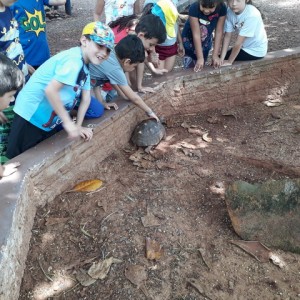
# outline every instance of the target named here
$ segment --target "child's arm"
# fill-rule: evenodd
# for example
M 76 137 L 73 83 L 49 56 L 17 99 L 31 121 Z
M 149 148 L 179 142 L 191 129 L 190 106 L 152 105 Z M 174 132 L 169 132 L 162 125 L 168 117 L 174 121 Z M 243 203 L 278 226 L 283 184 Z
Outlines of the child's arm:
M 151 62 L 145 62 L 145 63 L 152 73 L 156 75 L 162 75 L 168 72 L 168 70 L 167 69 L 163 69 L 155 68 L 154 64 Z
M 21 165 L 20 164 L 19 162 L 14 162 L 16 163 L 11 163 L 4 165 L 0 165 L 0 180 L 2 177 L 6 177 L 16 172 L 17 171 L 17 167 Z
M 194 68 L 194 71 L 197 72 L 202 70 L 204 65 L 204 60 L 202 47 L 201 34 L 198 18 L 192 17 L 190 15 L 189 19 L 192 32 L 195 49 L 197 60 L 196 64 Z
M 49 0 L 49 5 L 57 6 L 64 5 L 66 4 L 66 0 Z
M 238 35 L 236 42 L 227 61 L 222 65 L 232 65 L 235 60 L 241 49 L 243 44 L 246 37 Z
M 118 107 L 116 103 L 106 103 L 103 98 L 101 94 L 101 87 L 99 86 L 97 86 L 93 88 L 94 93 L 97 100 L 103 105 L 105 109 L 110 110 L 112 108 L 114 108 L 116 111 L 118 108 Z
M 180 57 L 184 57 L 185 53 L 184 47 L 183 46 L 183 42 L 179 26 L 178 25 L 177 39 L 178 47 L 178 51 L 177 49 L 178 54 Z
M 78 127 L 79 125 L 80 135 L 83 139 L 87 141 L 92 140 L 93 132 L 91 128 L 88 128 L 82 127 L 82 122 L 83 124 L 84 117 L 90 104 L 91 99 L 91 95 L 90 90 L 82 90 L 81 95 L 81 99 L 80 104 L 79 106 L 76 121 Z
M 62 120 L 64 129 L 65 129 L 68 134 L 68 137 L 72 139 L 77 138 L 80 136 L 80 131 L 78 127 L 73 122 L 67 111 L 64 107 L 59 95 L 60 88 L 61 89 L 64 85 L 64 84 L 54 79 L 48 84 L 48 85 L 45 90 L 45 93 L 52 107 L 56 113 L 60 118 Z
M 136 79 L 136 83 L 138 92 L 144 93 L 149 92 L 154 92 L 154 90 L 152 88 L 148 87 L 144 87 L 142 86 L 142 82 L 144 74 L 144 63 L 139 63 L 137 66 Z
M 212 59 L 213 66 L 216 68 L 220 67 L 221 63 L 220 56 L 219 58 L 219 53 L 221 48 L 223 33 L 224 25 L 226 18 L 226 16 L 221 16 L 223 17 L 220 17 L 217 23 L 215 34 L 214 42 L 214 46 L 213 50 Z
M 232 34 L 231 32 L 225 32 L 225 35 L 224 36 L 222 48 L 221 55 L 220 60 L 221 58 L 221 65 L 223 65 L 224 60 L 229 47 L 230 42 Z
M 156 115 L 151 109 L 143 100 L 140 96 L 136 93 L 127 85 L 118 85 L 118 86 L 122 92 L 126 97 L 128 99 L 134 103 L 134 104 L 140 108 L 145 111 L 145 112 L 149 117 L 154 118 L 158 121 L 159 121 L 158 117 Z
M 94 17 L 94 21 L 99 21 L 104 9 L 105 4 L 105 0 L 97 0 L 96 7 L 95 5 Z
M 134 4 L 134 9 L 133 13 L 137 15 L 139 15 L 141 12 L 140 1 L 136 0 Z

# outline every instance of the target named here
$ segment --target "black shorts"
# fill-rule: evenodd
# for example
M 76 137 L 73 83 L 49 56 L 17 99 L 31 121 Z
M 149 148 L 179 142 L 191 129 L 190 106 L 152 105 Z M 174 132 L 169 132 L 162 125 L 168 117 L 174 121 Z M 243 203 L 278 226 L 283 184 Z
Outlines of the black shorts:
M 22 153 L 28 149 L 35 146 L 40 142 L 46 139 L 56 133 L 58 131 L 55 129 L 50 131 L 45 131 L 35 126 L 17 114 L 15 114 L 10 133 L 9 133 L 7 149 L 6 156 L 10 159 Z

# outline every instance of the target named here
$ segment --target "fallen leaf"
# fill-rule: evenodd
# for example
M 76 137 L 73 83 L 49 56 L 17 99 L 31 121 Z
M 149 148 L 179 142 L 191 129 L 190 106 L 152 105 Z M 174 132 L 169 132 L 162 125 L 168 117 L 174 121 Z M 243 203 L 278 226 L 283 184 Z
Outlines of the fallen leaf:
M 147 237 L 146 240 L 146 258 L 150 260 L 156 260 L 161 258 L 164 252 L 162 246 L 157 242 Z
M 109 258 L 104 260 L 97 263 L 93 263 L 89 270 L 88 269 L 88 274 L 91 278 L 96 279 L 104 279 L 107 275 L 109 271 L 112 264 L 115 263 L 120 263 L 123 261 L 112 257 Z
M 188 283 L 195 288 L 196 288 L 196 289 L 203 297 L 211 300 L 212 298 L 209 297 L 204 291 L 204 290 L 200 284 L 196 279 L 192 278 L 186 281 L 188 282 Z
M 231 243 L 239 247 L 252 256 L 256 259 L 261 262 L 268 262 L 270 258 L 270 255 L 271 251 L 265 246 L 259 242 L 257 241 L 250 241 L 236 240 L 232 240 Z
M 207 122 L 211 124 L 216 124 L 221 122 L 219 121 L 221 121 L 219 117 L 215 116 L 210 116 L 207 118 Z
M 189 126 L 186 122 L 183 122 L 180 126 L 187 129 L 190 128 L 190 124 Z
M 282 101 L 278 99 L 273 99 L 275 100 L 268 100 L 263 102 L 266 106 L 271 107 L 276 107 L 282 105 L 283 103 Z
M 91 278 L 83 269 L 80 269 L 77 271 L 76 278 L 82 286 L 86 286 L 86 287 L 91 285 L 96 282 L 96 279 Z
M 98 189 L 102 186 L 103 183 L 104 182 L 98 179 L 94 179 L 96 180 L 89 180 L 80 182 L 74 186 L 71 190 L 67 191 L 68 192 L 87 192 L 94 191 Z
M 234 117 L 237 121 L 237 118 L 236 113 L 232 112 L 225 112 L 221 114 L 223 115 L 221 116 L 225 116 Z
M 270 253 L 269 258 L 273 263 L 281 268 L 285 268 L 286 266 L 286 264 L 278 255 L 271 252 Z
M 129 265 L 125 270 L 125 277 L 132 283 L 138 287 L 140 287 L 143 282 L 143 281 L 147 280 L 147 273 L 144 267 L 140 265 Z
M 46 226 L 51 226 L 56 224 L 60 224 L 65 222 L 70 218 L 54 218 L 48 217 L 50 218 L 47 218 L 46 222 Z
M 196 128 L 188 128 L 188 132 L 192 134 L 196 134 L 200 136 L 203 134 L 203 130 Z
M 162 161 L 156 163 L 157 168 L 161 170 L 168 169 L 177 169 L 177 165 L 173 162 L 169 163 L 165 162 L 160 162 Z
M 206 133 L 202 135 L 202 139 L 207 142 L 210 143 L 212 142 L 212 138 L 208 136 L 208 133 Z
M 147 215 L 143 217 L 141 217 L 141 220 L 144 227 L 160 226 L 160 222 L 159 222 L 158 218 L 155 217 L 151 212 L 147 211 Z

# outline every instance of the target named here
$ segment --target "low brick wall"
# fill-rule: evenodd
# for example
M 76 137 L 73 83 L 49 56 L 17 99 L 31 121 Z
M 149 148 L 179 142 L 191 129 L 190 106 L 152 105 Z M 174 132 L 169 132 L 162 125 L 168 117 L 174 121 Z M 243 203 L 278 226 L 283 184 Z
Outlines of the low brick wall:
M 146 117 L 142 111 L 128 102 L 119 100 L 120 109 L 116 111 L 107 111 L 104 117 L 86 124 L 95 127 L 93 140 L 87 143 L 82 141 L 72 142 L 68 141 L 64 132 L 60 133 L 17 157 L 12 161 L 21 161 L 21 166 L 17 173 L 0 181 L 0 286 L 0 300 L 6 300 L 18 299 L 18 295 L 28 250 L 32 227 L 37 207 L 51 201 L 59 194 L 66 190 L 86 172 L 93 170 L 95 161 L 100 162 L 117 149 L 125 145 L 129 140 L 131 133 L 137 122 Z M 265 59 L 253 62 L 237 63 L 233 66 L 215 70 L 207 67 L 203 72 L 183 71 L 177 72 L 151 82 L 158 92 L 152 95 L 147 95 L 143 98 L 157 113 L 165 116 L 189 114 L 215 108 L 226 108 L 247 103 L 260 102 L 273 97 L 285 100 L 300 98 L 300 48 L 290 49 L 269 53 Z

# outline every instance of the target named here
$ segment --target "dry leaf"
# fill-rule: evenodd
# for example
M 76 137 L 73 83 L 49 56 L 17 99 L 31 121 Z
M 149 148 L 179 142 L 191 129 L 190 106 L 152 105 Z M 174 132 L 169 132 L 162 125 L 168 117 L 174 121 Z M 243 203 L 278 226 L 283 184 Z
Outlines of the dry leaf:
M 200 136 L 203 134 L 203 130 L 196 128 L 188 128 L 188 132 L 192 134 L 196 134 Z
M 129 265 L 125 270 L 125 277 L 132 283 L 138 287 L 143 283 L 143 281 L 147 280 L 147 273 L 144 267 L 140 265 Z
M 160 222 L 159 221 L 152 213 L 148 212 L 147 211 L 147 215 L 143 217 L 141 217 L 141 220 L 144 227 L 160 226 Z
M 177 169 L 177 167 L 176 163 L 172 162 L 171 163 L 163 162 L 160 161 L 156 163 L 157 168 L 161 170 L 170 169 Z
M 186 122 L 184 122 L 181 124 L 181 128 L 182 127 L 187 129 L 190 128 L 190 124 L 189 126 Z
M 275 100 L 270 100 L 264 101 L 264 104 L 269 107 L 274 107 L 282 105 L 284 103 L 279 99 L 273 99 Z
M 68 192 L 88 192 L 95 191 L 101 187 L 103 183 L 104 182 L 98 179 L 94 179 L 96 180 L 88 180 L 80 182 L 74 186 L 71 190 L 67 191 Z
M 281 268 L 285 268 L 286 267 L 286 263 L 277 255 L 271 252 L 270 253 L 269 258 L 273 263 Z
M 146 240 L 146 258 L 152 260 L 156 260 L 161 258 L 164 252 L 162 246 L 157 242 L 147 237 Z
M 200 294 L 201 295 L 205 298 L 209 299 L 213 299 L 209 297 L 204 291 L 204 290 L 200 284 L 196 279 L 192 278 L 187 281 L 187 282 L 197 290 Z
M 259 261 L 262 262 L 268 262 L 269 260 L 271 251 L 265 246 L 259 242 L 257 241 L 250 241 L 236 240 L 232 240 L 231 243 L 239 247 L 249 254 L 251 255 Z
M 66 222 L 69 218 L 54 218 L 48 217 L 50 218 L 47 218 L 46 222 L 46 226 L 49 226 L 62 223 Z
M 208 123 L 212 124 L 216 124 L 221 122 L 220 118 L 216 116 L 209 116 L 207 120 Z
M 206 133 L 202 135 L 202 139 L 207 142 L 210 143 L 212 142 L 212 138 L 208 136 L 208 133 Z
M 83 269 L 80 269 L 77 271 L 76 278 L 78 280 L 82 286 L 86 286 L 86 287 L 91 285 L 96 282 L 96 279 L 91 278 Z
M 93 263 L 93 264 L 88 271 L 88 275 L 92 278 L 97 279 L 104 279 L 107 275 L 109 271 L 112 264 L 115 263 L 120 263 L 123 261 L 112 257 L 109 258 L 104 260 L 97 263 Z

